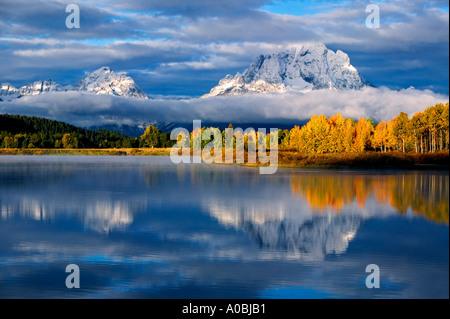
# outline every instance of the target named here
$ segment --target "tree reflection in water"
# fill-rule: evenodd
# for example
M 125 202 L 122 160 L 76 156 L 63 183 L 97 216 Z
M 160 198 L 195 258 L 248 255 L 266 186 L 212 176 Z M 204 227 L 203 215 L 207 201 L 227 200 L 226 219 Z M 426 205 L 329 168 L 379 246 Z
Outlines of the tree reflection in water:
M 396 209 L 400 214 L 404 214 L 410 209 L 417 215 L 421 215 L 432 222 L 449 224 L 449 175 L 414 172 L 402 174 L 385 175 L 327 174 L 329 173 L 293 175 L 290 179 L 292 194 L 304 197 L 315 212 L 322 212 L 326 209 L 331 209 L 338 213 L 342 210 L 344 205 L 349 204 L 356 200 L 361 209 L 369 197 L 373 196 L 380 205 L 389 205 Z

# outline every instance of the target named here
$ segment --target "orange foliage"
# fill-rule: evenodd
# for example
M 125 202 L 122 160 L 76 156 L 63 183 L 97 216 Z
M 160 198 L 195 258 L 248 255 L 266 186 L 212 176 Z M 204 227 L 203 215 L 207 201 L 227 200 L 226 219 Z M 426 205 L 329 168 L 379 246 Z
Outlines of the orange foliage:
M 421 215 L 430 220 L 440 223 L 449 224 L 449 176 L 440 174 L 424 174 L 418 173 L 387 175 L 348 175 L 332 173 L 325 173 L 320 175 L 314 174 L 293 175 L 290 179 L 291 190 L 294 195 L 303 197 L 315 212 L 323 212 L 328 209 L 338 213 L 347 205 L 356 202 L 359 208 L 363 208 L 368 198 L 373 196 L 380 205 L 389 205 L 397 210 L 401 214 L 406 214 L 408 210 L 417 215 Z

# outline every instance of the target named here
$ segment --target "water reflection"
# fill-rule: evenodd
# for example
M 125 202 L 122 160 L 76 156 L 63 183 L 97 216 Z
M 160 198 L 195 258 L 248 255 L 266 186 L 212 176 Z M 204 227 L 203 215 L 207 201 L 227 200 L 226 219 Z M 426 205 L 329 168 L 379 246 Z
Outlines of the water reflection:
M 125 192 L 130 189 L 133 178 L 140 178 L 140 174 L 131 170 L 118 170 L 119 166 L 113 165 L 103 173 L 96 162 L 60 161 L 51 158 L 48 163 L 39 160 L 9 161 L 0 166 L 0 219 L 5 220 L 21 218 L 39 221 L 54 221 L 64 218 L 76 218 L 87 229 L 102 233 L 108 233 L 113 230 L 123 230 L 133 222 L 134 214 L 146 208 L 148 201 L 146 197 Z M 116 185 L 121 185 L 117 189 Z
M 273 203 L 247 203 L 243 205 L 236 202 L 232 205 L 209 200 L 206 205 L 211 215 L 217 219 L 224 226 L 244 230 L 255 243 L 260 247 L 276 253 L 275 258 L 295 259 L 305 261 L 319 261 L 329 254 L 340 254 L 345 252 L 348 247 L 350 241 L 354 238 L 362 219 L 359 214 L 323 215 L 313 215 L 307 212 L 303 213 L 298 206 L 288 207 L 284 205 L 278 206 Z M 267 254 L 263 257 L 267 258 Z
M 328 208 L 338 213 L 343 210 L 343 206 L 357 200 L 359 208 L 363 208 L 369 196 L 374 196 L 380 205 L 388 204 L 397 210 L 401 214 L 406 214 L 409 208 L 416 214 L 435 222 L 449 224 L 449 176 L 444 174 L 414 172 L 410 173 L 383 175 L 328 174 L 310 174 L 296 175 L 289 178 L 293 195 L 300 195 L 308 201 L 314 211 L 321 212 Z
M 88 297 L 237 298 L 255 298 L 266 295 L 273 296 L 273 287 L 313 287 L 317 296 L 387 297 L 392 296 L 432 296 L 448 296 L 448 286 L 436 284 L 448 278 L 448 172 L 382 172 L 281 170 L 274 176 L 261 176 L 256 169 L 219 165 L 174 165 L 165 158 L 18 158 L 0 159 L 0 296 L 60 296 L 68 292 L 63 288 L 66 264 L 79 263 L 84 275 L 84 289 L 77 296 Z M 383 270 L 385 288 L 374 292 L 364 288 L 365 265 L 377 262 Z M 424 266 L 431 271 L 424 275 Z
M 224 226 L 245 231 L 251 239 L 261 247 L 278 253 L 275 258 L 282 258 L 321 261 L 329 254 L 340 254 L 346 251 L 350 242 L 356 235 L 361 223 L 368 219 L 399 215 L 406 215 L 410 218 L 415 214 L 437 223 L 444 223 L 448 225 L 448 203 L 449 197 L 448 188 L 449 180 L 448 175 L 436 173 L 420 173 L 416 172 L 360 174 L 352 172 L 320 171 L 309 172 L 305 171 L 300 173 L 293 172 L 289 178 L 291 193 L 286 194 L 282 188 L 271 190 L 272 194 L 251 191 L 253 182 L 236 193 L 228 193 L 226 201 L 213 196 L 204 199 L 203 204 L 206 210 Z M 245 192 L 246 196 L 240 196 Z
M 118 201 L 93 200 L 82 205 L 68 202 L 58 204 L 54 202 L 40 201 L 36 199 L 24 198 L 14 202 L 4 203 L 0 202 L 0 213 L 1 219 L 6 220 L 19 217 L 39 221 L 48 221 L 55 220 L 59 217 L 57 213 L 67 209 L 64 215 L 74 215 L 82 221 L 86 228 L 103 233 L 107 233 L 115 229 L 123 229 L 133 222 L 133 215 L 129 203 Z

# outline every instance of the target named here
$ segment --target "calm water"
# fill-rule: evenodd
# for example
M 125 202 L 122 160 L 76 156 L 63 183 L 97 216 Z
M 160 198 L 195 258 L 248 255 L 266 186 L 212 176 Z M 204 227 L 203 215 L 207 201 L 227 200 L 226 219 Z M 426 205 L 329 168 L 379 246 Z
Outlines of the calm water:
M 0 298 L 449 298 L 449 172 L 316 170 L 280 169 L 276 175 L 259 175 L 257 169 L 220 165 L 173 165 L 167 157 L 0 157 Z M 65 284 L 67 264 L 77 264 L 80 269 L 80 289 L 68 289 Z M 367 289 L 365 267 L 374 263 L 380 268 L 380 288 Z

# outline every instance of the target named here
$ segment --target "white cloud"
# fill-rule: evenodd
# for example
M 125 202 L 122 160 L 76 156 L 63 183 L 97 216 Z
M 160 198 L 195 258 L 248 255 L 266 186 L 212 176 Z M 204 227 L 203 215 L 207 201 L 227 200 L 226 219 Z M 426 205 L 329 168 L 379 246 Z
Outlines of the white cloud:
M 82 13 L 82 27 L 76 31 L 65 28 L 64 21 L 66 17 L 63 4 L 59 1 L 46 1 L 40 0 L 28 5 L 29 1 L 19 0 L 20 12 L 9 6 L 0 9 L 1 41 L 0 52 L 3 64 L 0 70 L 0 81 L 8 81 L 23 85 L 49 76 L 61 83 L 72 81 L 75 76 L 70 73 L 96 69 L 104 64 L 121 71 L 144 70 L 157 72 L 157 77 L 141 76 L 139 86 L 149 94 L 176 94 L 196 96 L 200 91 L 209 91 L 211 82 L 215 83 L 226 74 L 244 70 L 257 55 L 272 52 L 278 48 L 300 42 L 316 41 L 325 43 L 333 50 L 340 49 L 349 54 L 353 65 L 372 83 L 397 88 L 413 85 L 419 88 L 433 88 L 448 95 L 448 73 L 440 70 L 448 68 L 449 13 L 440 9 L 446 3 L 439 1 L 380 1 L 381 27 L 377 29 L 368 29 L 365 25 L 367 2 L 362 0 L 338 2 L 313 14 L 298 16 L 287 14 L 276 14 L 258 9 L 268 0 L 256 0 L 237 4 L 238 0 L 226 1 L 171 1 L 164 3 L 156 1 L 107 2 L 81 1 Z M 167 88 L 166 83 L 159 80 L 172 72 L 170 84 L 178 89 Z M 187 85 L 186 78 L 191 79 Z
M 109 124 L 132 125 L 137 120 L 175 122 L 188 123 L 195 119 L 199 119 L 205 122 L 258 123 L 269 123 L 273 124 L 308 120 L 312 116 L 322 114 L 329 116 L 338 113 L 356 120 L 361 117 L 370 118 L 375 121 L 390 120 L 402 112 L 406 112 L 410 117 L 415 113 L 435 104 L 448 102 L 449 97 L 426 90 L 416 90 L 412 88 L 396 91 L 385 88 L 368 88 L 358 91 L 347 91 L 319 90 L 304 94 L 293 93 L 279 94 L 249 94 L 240 96 L 217 97 L 204 99 L 198 98 L 179 100 L 170 100 L 164 99 L 146 100 L 100 95 L 93 95 L 75 92 L 50 93 L 36 96 L 26 96 L 11 102 L 0 102 L 0 113 L 4 113 L 39 116 L 68 122 L 75 125 L 86 127 Z

